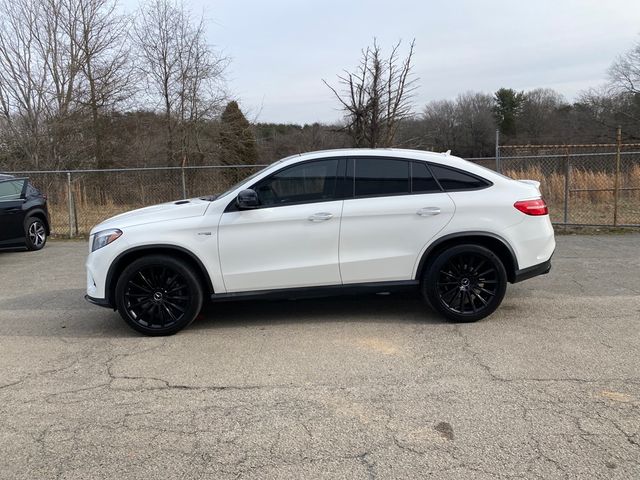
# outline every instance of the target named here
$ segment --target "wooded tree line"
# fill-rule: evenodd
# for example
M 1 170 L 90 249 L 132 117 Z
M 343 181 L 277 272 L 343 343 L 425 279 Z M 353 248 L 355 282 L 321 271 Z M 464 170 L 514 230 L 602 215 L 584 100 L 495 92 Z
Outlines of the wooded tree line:
M 145 0 L 132 15 L 122 14 L 114 0 L 0 0 L 0 170 L 128 167 L 139 166 L 268 163 L 290 154 L 312 150 L 354 146 L 422 148 L 439 151 L 450 150 L 460 156 L 490 156 L 494 154 L 496 128 L 501 129 L 501 143 L 570 143 L 611 142 L 616 125 L 622 125 L 626 139 L 640 140 L 640 43 L 612 63 L 609 84 L 583 93 L 575 102 L 569 102 L 552 89 L 536 89 L 524 92 L 503 88 L 494 93 L 466 92 L 451 100 L 433 101 L 422 107 L 415 104 L 416 78 L 412 75 L 415 44 L 410 43 L 404 56 L 399 42 L 386 55 L 377 42 L 362 51 L 359 64 L 353 72 L 345 70 L 335 86 L 325 81 L 343 109 L 343 120 L 334 125 L 309 125 L 250 123 L 227 91 L 223 75 L 230 60 L 207 42 L 205 21 L 192 15 L 180 0 Z

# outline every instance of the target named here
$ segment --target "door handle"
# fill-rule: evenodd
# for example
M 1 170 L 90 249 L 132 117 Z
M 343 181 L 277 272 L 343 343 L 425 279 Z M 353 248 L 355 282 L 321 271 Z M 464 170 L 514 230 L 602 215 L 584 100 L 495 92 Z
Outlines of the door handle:
M 441 213 L 441 209 L 438 207 L 425 207 L 420 209 L 415 213 L 420 216 L 432 216 L 437 215 Z
M 333 216 L 334 215 L 328 212 L 320 212 L 312 215 L 308 217 L 308 220 L 312 222 L 320 222 L 328 220 L 332 218 Z

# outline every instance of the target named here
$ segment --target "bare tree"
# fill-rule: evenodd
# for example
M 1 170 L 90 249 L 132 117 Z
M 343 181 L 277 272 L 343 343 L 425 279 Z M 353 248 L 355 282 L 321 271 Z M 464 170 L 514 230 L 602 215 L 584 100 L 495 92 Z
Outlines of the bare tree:
M 640 94 L 640 40 L 632 49 L 617 58 L 611 66 L 609 70 L 609 77 L 611 85 L 617 93 L 625 92 L 635 94 Z
M 199 120 L 210 117 L 220 105 L 221 90 L 220 84 L 228 60 L 213 50 L 206 42 L 203 18 L 195 23 L 182 3 L 175 3 L 170 0 L 151 0 L 141 7 L 134 28 L 134 42 L 139 50 L 139 68 L 146 79 L 148 90 L 152 96 L 160 100 L 165 119 L 167 162 L 175 162 L 177 152 L 182 163 L 186 162 L 187 151 L 191 148 L 190 141 L 198 148 Z M 178 135 L 179 144 L 177 150 L 175 143 Z
M 522 131 L 527 138 L 524 140 L 530 143 L 539 143 L 543 140 L 543 135 L 553 130 L 558 111 L 565 103 L 563 97 L 554 90 L 546 88 L 539 88 L 525 92 L 523 98 L 521 113 L 517 120 L 518 124 L 518 129 Z
M 79 127 L 78 122 L 71 119 L 78 101 L 78 75 L 81 69 L 81 55 L 75 37 L 78 31 L 79 17 L 78 3 L 74 0 L 26 0 L 39 5 L 38 24 L 35 29 L 35 40 L 29 53 L 32 58 L 38 58 L 43 64 L 43 74 L 47 77 L 46 89 L 42 92 L 46 126 L 46 140 L 43 145 L 42 155 L 46 157 L 48 168 L 58 168 L 69 165 L 69 156 L 76 156 L 80 150 L 70 147 L 73 141 L 67 141 L 74 136 L 73 131 Z
M 484 156 L 494 148 L 495 124 L 493 116 L 493 99 L 491 95 L 475 92 L 468 92 L 458 96 L 455 101 L 446 100 L 430 102 L 425 108 L 422 116 L 427 144 L 431 149 L 444 151 L 449 149 L 461 155 L 470 156 Z
M 149 90 L 161 97 L 165 119 L 167 160 L 170 165 L 173 160 L 173 132 L 172 113 L 175 101 L 173 89 L 173 83 L 177 75 L 178 65 L 178 54 L 175 47 L 173 38 L 178 29 L 177 13 L 173 5 L 166 0 L 151 0 L 140 9 L 136 23 L 133 30 L 135 43 L 139 51 L 139 68 L 145 77 Z
M 458 136 L 457 122 L 458 116 L 455 102 L 448 100 L 437 100 L 429 103 L 424 108 L 423 115 L 424 127 L 427 147 L 432 150 L 442 150 L 455 149 L 457 146 L 457 134 Z
M 50 59 L 35 55 L 34 48 L 38 40 L 38 27 L 42 14 L 41 6 L 32 0 L 3 0 L 0 4 L 0 15 L 2 19 L 0 23 L 0 112 L 6 132 L 11 136 L 3 141 L 38 168 L 40 164 L 40 148 L 44 138 L 44 123 L 46 95 L 49 79 L 45 66 Z
M 380 47 L 374 38 L 373 46 L 362 51 L 361 62 L 354 73 L 345 70 L 344 75 L 338 75 L 339 82 L 342 86 L 341 92 L 324 81 L 340 102 L 345 113 L 346 129 L 356 147 L 385 147 L 392 146 L 400 122 L 411 115 L 411 98 L 416 87 L 415 80 L 411 78 L 411 63 L 414 51 L 415 39 L 411 42 L 408 54 L 404 59 L 400 59 L 400 41 L 393 47 L 389 56 L 385 58 Z
M 80 55 L 83 94 L 80 98 L 80 104 L 88 108 L 90 112 L 94 142 L 94 154 L 97 168 L 108 166 L 103 147 L 103 136 L 101 120 L 103 110 L 112 110 L 131 93 L 131 70 L 126 32 L 129 22 L 127 18 L 117 13 L 115 1 L 109 0 L 68 0 L 76 2 L 77 18 L 77 26 L 72 33 L 75 47 Z
M 202 119 L 210 119 L 220 111 L 225 96 L 223 86 L 223 75 L 229 59 L 217 53 L 207 44 L 206 39 L 205 24 L 202 18 L 196 23 L 192 22 L 187 13 L 182 9 L 181 30 L 177 38 L 179 55 L 179 72 L 177 87 L 178 108 L 176 113 L 180 138 L 179 150 L 181 162 L 186 165 L 188 155 L 192 152 L 200 158 L 204 155 L 201 139 L 202 130 L 204 125 Z
M 458 96 L 456 100 L 456 122 L 458 127 L 457 140 L 464 148 L 468 155 L 474 156 L 481 156 L 495 148 L 495 130 L 496 126 L 492 109 L 494 105 L 492 96 L 486 94 L 474 92 L 468 92 Z

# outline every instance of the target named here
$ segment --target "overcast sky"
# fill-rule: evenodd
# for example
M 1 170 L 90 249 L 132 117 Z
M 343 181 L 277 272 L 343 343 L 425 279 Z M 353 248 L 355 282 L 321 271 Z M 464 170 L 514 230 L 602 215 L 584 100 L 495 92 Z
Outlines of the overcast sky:
M 554 88 L 571 101 L 584 89 L 597 86 L 605 81 L 607 68 L 617 55 L 629 49 L 640 37 L 640 0 L 452 0 L 446 1 L 420 0 L 341 0 L 306 1 L 302 0 L 186 0 L 194 15 L 205 14 L 210 42 L 232 59 L 226 79 L 231 93 L 236 96 L 250 119 L 266 122 L 310 123 L 315 121 L 332 122 L 341 117 L 336 101 L 322 79 L 336 85 L 336 74 L 357 65 L 361 49 L 371 43 L 374 36 L 385 49 L 401 39 L 407 45 L 412 38 L 417 39 L 413 73 L 419 78 L 415 101 L 417 112 L 430 100 L 455 98 L 457 94 L 470 90 L 492 92 L 501 87 L 525 90 L 540 87 Z M 124 0 L 126 7 L 136 5 L 135 0 Z

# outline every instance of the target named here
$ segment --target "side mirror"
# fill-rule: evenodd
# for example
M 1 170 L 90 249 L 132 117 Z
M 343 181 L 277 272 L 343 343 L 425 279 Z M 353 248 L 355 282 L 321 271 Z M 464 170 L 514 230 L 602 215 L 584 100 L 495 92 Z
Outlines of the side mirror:
M 238 195 L 236 201 L 238 208 L 243 209 L 253 209 L 258 207 L 260 203 L 257 192 L 251 189 L 247 189 L 241 191 Z

